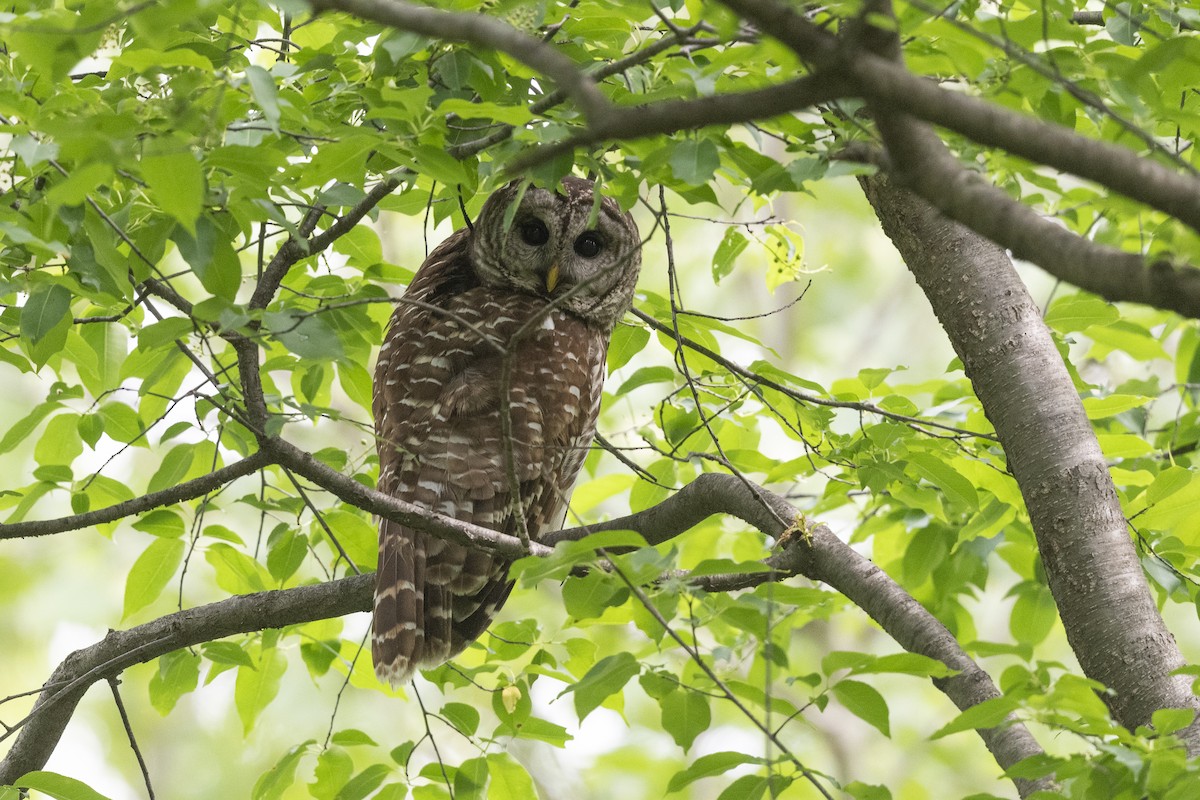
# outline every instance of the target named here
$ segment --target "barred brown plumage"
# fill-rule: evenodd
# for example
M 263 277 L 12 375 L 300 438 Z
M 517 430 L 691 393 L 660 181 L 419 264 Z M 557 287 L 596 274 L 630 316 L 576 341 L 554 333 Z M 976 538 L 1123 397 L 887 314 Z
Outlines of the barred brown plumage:
M 488 198 L 473 229 L 458 230 L 431 253 L 416 274 L 391 319 L 375 370 L 374 404 L 381 491 L 455 518 L 516 535 L 514 488 L 527 532 L 532 538 L 562 525 L 569 493 L 592 440 L 600 404 L 607 344 L 614 326 L 629 307 L 640 266 L 640 240 L 633 220 L 608 197 L 596 205 L 591 181 L 565 177 L 561 193 L 509 184 Z M 376 674 L 394 686 L 407 681 L 419 665 L 436 665 L 454 656 L 481 635 L 511 590 L 507 561 L 386 520 L 381 521 L 372 646 Z M 507 404 L 510 440 L 504 441 L 501 409 Z M 510 369 L 506 399 L 501 375 L 507 358 Z M 516 471 L 517 486 L 509 478 L 509 463 Z M 511 204 L 520 200 L 516 214 L 506 215 Z

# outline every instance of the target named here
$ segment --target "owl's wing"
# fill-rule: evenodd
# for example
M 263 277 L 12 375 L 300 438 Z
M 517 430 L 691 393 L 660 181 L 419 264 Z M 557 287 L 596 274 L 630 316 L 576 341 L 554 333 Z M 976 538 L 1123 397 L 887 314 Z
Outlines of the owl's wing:
M 530 296 L 495 293 L 478 286 L 439 295 L 439 287 L 455 277 L 423 281 L 423 268 L 395 313 L 376 370 L 376 415 L 382 491 L 455 518 L 512 534 L 516 531 L 507 461 L 509 451 L 518 479 L 518 491 L 528 532 L 534 536 L 559 523 L 566 498 L 592 436 L 600 391 L 594 353 L 603 365 L 604 336 L 575 318 L 555 312 L 514 342 L 511 337 L 533 316 L 540 316 L 542 301 Z M 396 685 L 407 680 L 417 665 L 443 662 L 479 636 L 508 595 L 507 560 L 443 541 L 385 520 L 381 525 L 373 646 L 377 674 Z M 507 351 L 511 351 L 508 399 L 512 436 L 507 442 L 501 434 L 501 375 Z

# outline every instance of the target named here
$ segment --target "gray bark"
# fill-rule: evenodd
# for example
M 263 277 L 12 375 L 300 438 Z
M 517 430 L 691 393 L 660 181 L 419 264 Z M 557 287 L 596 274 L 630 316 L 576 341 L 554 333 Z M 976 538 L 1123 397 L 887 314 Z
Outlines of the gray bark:
M 1003 445 L 1010 469 L 1019 483 L 1037 539 L 1042 561 L 1069 641 L 1085 674 L 1112 690 L 1105 698 L 1117 720 L 1130 729 L 1149 723 L 1153 711 L 1162 708 L 1200 708 L 1186 677 L 1170 674 L 1185 662 L 1153 602 L 1102 454 L 1079 397 L 1038 309 L 1002 249 L 945 217 L 923 201 L 897 188 L 885 175 L 860 180 L 883 225 L 931 303 Z M 904 128 L 905 120 L 878 120 L 886 140 L 932 133 Z M 1195 724 L 1182 734 L 1191 753 L 1200 752 L 1200 731 Z

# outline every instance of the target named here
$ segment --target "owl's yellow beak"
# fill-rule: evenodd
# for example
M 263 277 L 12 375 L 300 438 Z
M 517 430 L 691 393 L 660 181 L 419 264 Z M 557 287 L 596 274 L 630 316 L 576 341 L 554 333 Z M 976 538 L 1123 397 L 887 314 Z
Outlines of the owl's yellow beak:
M 557 262 L 554 262 L 546 274 L 545 281 L 545 285 L 547 293 L 553 292 L 559 281 L 560 274 Z

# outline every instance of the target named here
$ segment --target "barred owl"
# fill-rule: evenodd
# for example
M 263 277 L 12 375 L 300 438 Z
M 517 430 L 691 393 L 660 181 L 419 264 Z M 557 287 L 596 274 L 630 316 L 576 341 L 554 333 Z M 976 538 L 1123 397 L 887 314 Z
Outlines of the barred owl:
M 630 305 L 640 266 L 640 239 L 633 219 L 608 197 L 596 204 L 591 181 L 565 177 L 560 193 L 511 183 L 490 195 L 473 227 L 457 231 L 431 253 L 414 277 L 392 317 L 378 359 L 374 381 L 374 411 L 380 467 L 380 491 L 452 517 L 513 535 L 519 530 L 514 508 L 520 507 L 530 537 L 562 527 L 569 492 L 593 438 L 601 394 L 607 344 L 614 327 Z M 481 635 L 511 590 L 506 560 L 384 520 L 380 523 L 379 560 L 375 591 L 372 649 L 377 676 L 394 686 L 407 681 L 418 666 L 433 666 L 452 657 Z M 503 440 L 501 407 L 509 407 L 510 440 Z M 509 365 L 507 398 L 502 375 L 506 358 Z M 510 462 L 517 475 L 515 488 L 509 478 Z

